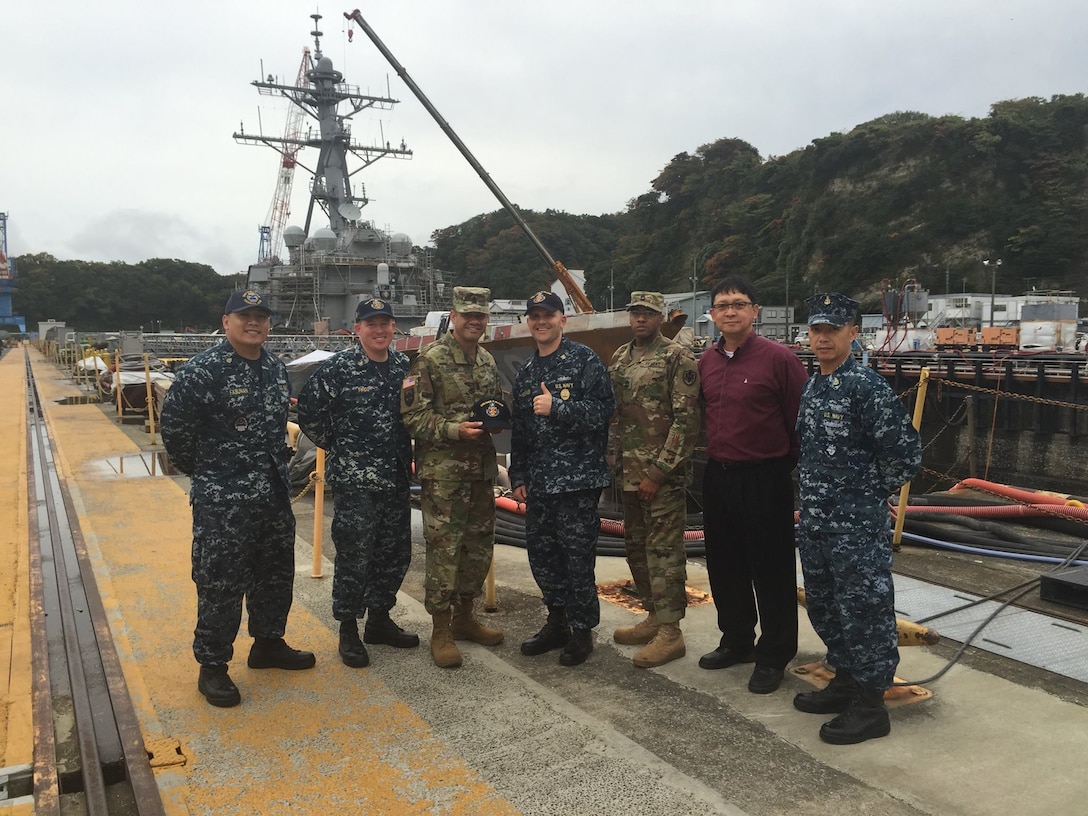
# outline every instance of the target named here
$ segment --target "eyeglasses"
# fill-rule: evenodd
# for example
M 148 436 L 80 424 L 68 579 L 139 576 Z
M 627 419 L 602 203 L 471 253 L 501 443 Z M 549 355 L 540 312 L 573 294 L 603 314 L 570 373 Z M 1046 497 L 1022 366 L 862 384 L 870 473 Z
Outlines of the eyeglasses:
M 730 311 L 728 310 L 740 311 L 754 304 L 749 301 L 734 301 L 730 302 L 722 302 L 714 304 L 711 309 L 715 311 Z

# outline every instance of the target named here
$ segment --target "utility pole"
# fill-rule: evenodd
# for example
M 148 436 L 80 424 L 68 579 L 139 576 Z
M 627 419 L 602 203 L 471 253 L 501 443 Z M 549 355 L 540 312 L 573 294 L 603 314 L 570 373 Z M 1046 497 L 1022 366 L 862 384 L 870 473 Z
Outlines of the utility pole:
M 995 260 L 985 259 L 983 262 L 984 266 L 991 267 L 992 271 L 991 286 L 990 321 L 990 328 L 994 326 L 995 297 L 996 285 L 996 276 L 997 270 L 1002 264 L 1001 258 Z

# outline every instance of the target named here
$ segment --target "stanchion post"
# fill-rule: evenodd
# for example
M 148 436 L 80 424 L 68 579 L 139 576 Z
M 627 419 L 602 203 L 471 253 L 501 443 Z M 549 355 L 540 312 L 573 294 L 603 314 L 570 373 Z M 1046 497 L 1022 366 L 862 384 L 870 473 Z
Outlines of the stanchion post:
M 121 385 L 120 379 L 121 375 L 119 358 L 120 354 L 119 350 L 115 350 L 114 355 L 114 362 L 113 381 L 116 397 L 117 416 L 119 420 L 123 414 Z
M 495 581 L 495 561 L 493 555 L 485 580 L 485 611 L 490 612 L 497 612 L 497 607 Z
M 911 482 L 907 481 L 901 488 L 897 510 L 897 514 L 892 545 L 897 551 L 901 543 Z M 924 366 L 920 371 L 919 384 L 915 402 L 912 423 L 916 430 L 920 430 L 921 423 L 928 384 L 929 368 Z
M 316 469 L 313 477 L 315 482 L 313 542 L 312 571 L 312 578 L 322 578 L 323 507 L 324 499 L 324 484 L 325 450 L 319 447 L 316 452 Z
M 153 392 L 150 374 L 149 355 L 144 353 L 143 358 L 145 375 L 146 393 L 149 427 L 151 445 L 156 445 L 154 407 Z

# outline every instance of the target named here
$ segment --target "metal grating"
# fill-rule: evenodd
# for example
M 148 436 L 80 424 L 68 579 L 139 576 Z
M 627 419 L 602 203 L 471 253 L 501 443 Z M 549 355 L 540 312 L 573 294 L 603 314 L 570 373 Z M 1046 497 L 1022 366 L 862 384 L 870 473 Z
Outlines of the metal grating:
M 1010 605 L 983 629 L 971 645 L 981 649 L 1083 682 L 1088 683 L 1088 628 Z M 980 597 L 969 593 L 933 585 L 911 578 L 894 574 L 896 614 L 913 622 L 961 606 Z M 936 618 L 928 623 L 944 637 L 961 642 L 965 641 L 981 622 L 1000 606 L 999 602 L 987 601 L 973 607 Z

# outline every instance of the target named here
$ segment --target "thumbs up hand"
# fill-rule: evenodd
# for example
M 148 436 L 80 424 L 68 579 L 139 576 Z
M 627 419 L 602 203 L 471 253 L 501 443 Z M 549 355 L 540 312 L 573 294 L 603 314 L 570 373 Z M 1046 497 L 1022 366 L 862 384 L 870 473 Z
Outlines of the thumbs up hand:
M 540 383 L 542 393 L 533 398 L 533 411 L 536 416 L 546 416 L 550 415 L 552 409 L 553 399 L 552 395 L 544 382 Z

